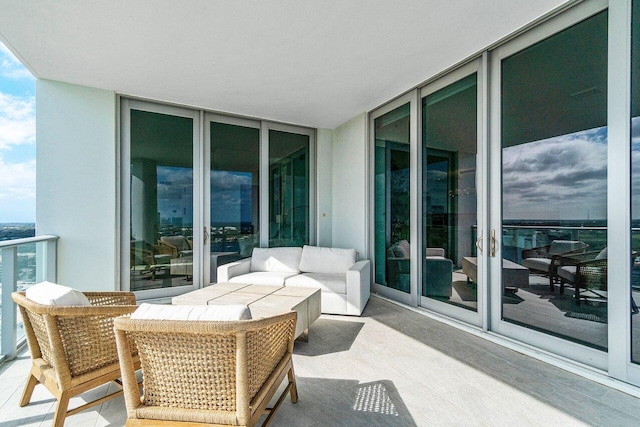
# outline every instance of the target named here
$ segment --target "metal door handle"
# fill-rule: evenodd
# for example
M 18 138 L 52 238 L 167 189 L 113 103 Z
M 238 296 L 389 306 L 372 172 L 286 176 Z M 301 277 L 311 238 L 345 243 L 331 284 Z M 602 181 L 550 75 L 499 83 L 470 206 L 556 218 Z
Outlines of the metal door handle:
M 203 230 L 204 232 L 203 240 L 203 244 L 206 245 L 208 241 L 209 235 L 207 231 L 207 227 L 205 225 Z
M 495 229 L 491 229 L 490 236 L 490 255 L 491 257 L 495 257 L 496 249 L 497 243 L 496 245 Z
M 483 249 L 482 245 L 483 237 L 482 235 L 478 237 L 475 243 L 476 246 L 479 251 L 480 254 L 483 255 Z

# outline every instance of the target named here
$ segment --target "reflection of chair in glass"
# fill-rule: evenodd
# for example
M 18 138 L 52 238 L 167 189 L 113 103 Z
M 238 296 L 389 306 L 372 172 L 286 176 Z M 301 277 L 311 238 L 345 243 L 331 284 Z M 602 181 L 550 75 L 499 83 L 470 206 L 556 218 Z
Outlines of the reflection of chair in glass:
M 422 296 L 433 297 L 450 298 L 452 295 L 452 282 L 453 262 L 449 259 L 445 258 L 445 250 L 442 248 L 426 248 L 423 272 L 423 279 Z
M 234 425 L 253 426 L 265 412 L 269 414 L 263 425 L 268 425 L 276 411 L 289 392 L 293 403 L 297 402 L 297 391 L 292 359 L 296 313 L 290 312 L 282 315 L 255 320 L 223 321 L 148 320 L 121 317 L 115 321 L 116 336 L 121 365 L 128 419 L 127 425 Z M 130 341 L 126 338 L 133 338 L 139 350 L 144 374 L 143 384 L 144 398 L 140 394 L 130 353 Z M 272 409 L 266 407 L 286 376 L 289 381 Z
M 84 292 L 90 305 L 52 305 L 39 304 L 26 297 L 24 292 L 15 292 L 11 296 L 20 309 L 32 360 L 32 367 L 19 405 L 24 406 L 29 403 L 35 386 L 41 382 L 58 400 L 53 421 L 53 426 L 62 426 L 66 417 L 93 405 L 101 403 L 122 393 L 120 390 L 71 410 L 67 411 L 70 398 L 117 379 L 121 376 L 113 328 L 113 322 L 116 317 L 131 313 L 137 309 L 134 293 L 124 292 Z M 130 355 L 131 369 L 139 369 L 139 362 L 133 347 Z
M 575 254 L 560 257 L 557 269 L 557 275 L 560 281 L 560 294 L 564 294 L 564 285 L 567 283 L 574 287 L 576 304 L 580 306 L 580 298 L 587 298 L 581 294 L 581 291 L 588 291 L 599 298 L 606 299 L 607 285 L 607 249 L 606 247 L 601 251 L 586 252 L 581 254 Z
M 524 250 L 522 252 L 522 265 L 526 267 L 530 270 L 537 271 L 548 275 L 550 284 L 550 290 L 554 292 L 554 284 L 557 278 L 556 275 L 559 257 L 568 255 L 584 253 L 589 246 L 582 241 L 554 240 L 550 245 Z
M 406 240 L 402 240 L 391 245 L 387 251 L 387 255 L 386 266 L 387 264 L 386 274 L 387 286 L 407 292 L 410 292 L 410 243 Z
M 163 253 L 156 253 L 155 249 L 153 246 L 140 242 L 132 242 L 130 250 L 130 268 L 132 273 L 142 275 L 151 273 L 151 279 L 155 280 L 157 270 L 168 267 L 171 259 L 171 255 Z
M 192 255 L 192 245 L 188 239 L 181 235 L 175 236 L 161 236 L 158 242 L 158 248 L 161 253 L 166 254 L 170 254 L 172 258 L 177 258 L 183 256 L 188 256 Z

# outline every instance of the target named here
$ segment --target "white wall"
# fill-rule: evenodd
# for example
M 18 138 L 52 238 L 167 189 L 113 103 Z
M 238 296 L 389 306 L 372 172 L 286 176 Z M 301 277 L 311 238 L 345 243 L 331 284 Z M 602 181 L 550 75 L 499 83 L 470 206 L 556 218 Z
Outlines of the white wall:
M 318 129 L 316 141 L 317 151 L 316 161 L 317 179 L 316 183 L 317 187 L 317 224 L 318 232 L 317 245 L 331 247 L 332 243 L 332 179 L 333 162 L 332 153 L 333 134 L 331 130 L 325 129 Z
M 58 243 L 58 282 L 83 290 L 117 290 L 116 263 L 116 95 L 112 92 L 47 80 L 38 80 L 36 85 L 37 173 L 36 215 L 37 234 L 52 234 L 60 236 Z
M 363 113 L 333 130 L 332 171 L 332 205 L 333 209 L 332 230 L 332 247 L 353 248 L 357 250 L 361 258 L 369 258 L 367 243 L 367 194 L 368 190 L 367 179 L 367 114 Z

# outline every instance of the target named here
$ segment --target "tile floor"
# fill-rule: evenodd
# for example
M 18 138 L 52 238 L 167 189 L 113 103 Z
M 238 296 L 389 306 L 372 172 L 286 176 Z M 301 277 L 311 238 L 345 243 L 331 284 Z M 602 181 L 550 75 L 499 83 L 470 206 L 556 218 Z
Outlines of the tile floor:
M 296 342 L 294 361 L 299 391 L 299 403 L 293 404 L 286 399 L 274 419 L 273 426 L 561 426 L 587 425 L 608 426 L 640 426 L 640 399 L 598 384 L 446 325 L 376 297 L 372 297 L 362 318 L 324 315 L 310 328 L 309 343 Z M 28 356 L 23 353 L 17 361 L 0 366 L 0 427 L 50 425 L 55 401 L 41 386 L 36 387 L 32 404 L 20 409 L 17 404 L 29 366 Z M 118 398 L 70 417 L 66 426 L 122 426 L 126 418 L 123 398 Z M 90 392 L 94 394 L 105 393 L 106 386 Z

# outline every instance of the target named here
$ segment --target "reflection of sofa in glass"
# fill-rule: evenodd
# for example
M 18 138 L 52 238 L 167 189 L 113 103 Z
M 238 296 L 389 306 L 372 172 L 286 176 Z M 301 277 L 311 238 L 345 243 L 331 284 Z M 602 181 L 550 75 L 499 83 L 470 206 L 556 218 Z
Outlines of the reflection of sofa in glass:
M 450 298 L 452 294 L 452 278 L 453 264 L 452 260 L 445 258 L 445 251 L 441 248 L 426 248 L 423 272 L 422 296 L 441 298 Z
M 155 281 L 156 271 L 162 268 L 169 267 L 171 259 L 171 254 L 159 253 L 158 247 L 155 247 L 143 241 L 131 241 L 130 252 L 130 269 L 132 274 L 142 275 L 151 273 L 151 279 Z
M 441 248 L 426 248 L 423 269 L 423 278 L 422 295 L 432 297 L 444 297 L 449 298 L 452 294 L 452 278 L 453 262 L 449 259 L 445 258 L 445 251 Z M 410 243 L 406 240 L 401 240 L 390 247 L 387 252 L 387 285 L 392 288 L 399 289 L 406 292 L 410 292 Z
M 239 260 L 241 257 L 238 252 L 210 252 L 210 283 L 217 283 L 217 268 L 224 264 Z M 193 276 L 193 256 L 186 256 L 174 259 L 171 259 L 170 272 L 171 275 L 184 276 L 188 279 Z

